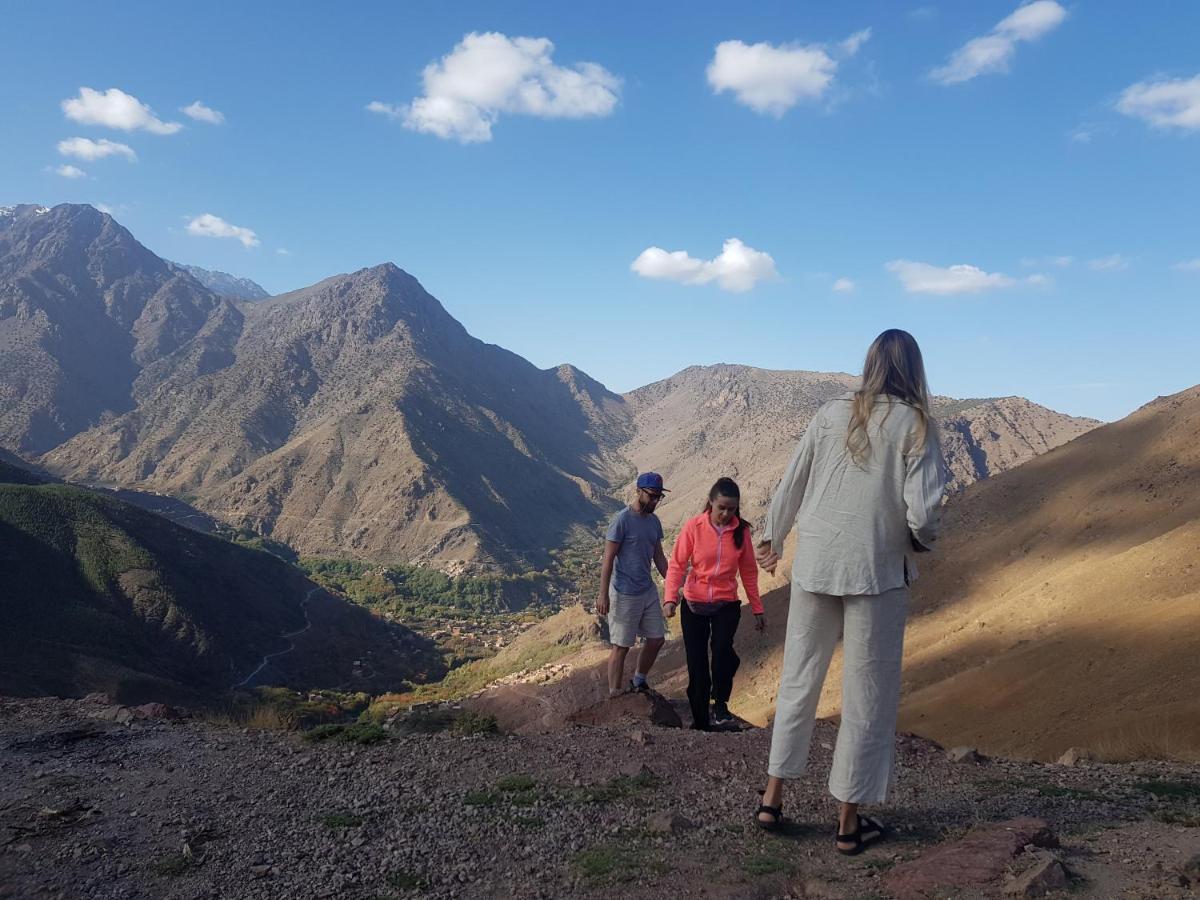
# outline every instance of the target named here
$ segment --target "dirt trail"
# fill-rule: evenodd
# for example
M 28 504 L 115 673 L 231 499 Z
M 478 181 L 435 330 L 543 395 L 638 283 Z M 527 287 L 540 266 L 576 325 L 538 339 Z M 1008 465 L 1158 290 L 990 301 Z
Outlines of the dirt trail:
M 291 652 L 295 649 L 295 642 L 290 639 L 297 637 L 307 632 L 312 626 L 307 607 L 311 598 L 325 589 L 317 586 L 309 591 L 301 602 L 301 608 L 306 624 L 301 628 L 295 631 L 281 635 L 284 640 L 289 638 L 289 646 L 283 650 L 265 655 L 257 668 L 241 681 L 233 685 L 234 689 L 251 686 L 250 682 L 263 671 L 270 662 Z

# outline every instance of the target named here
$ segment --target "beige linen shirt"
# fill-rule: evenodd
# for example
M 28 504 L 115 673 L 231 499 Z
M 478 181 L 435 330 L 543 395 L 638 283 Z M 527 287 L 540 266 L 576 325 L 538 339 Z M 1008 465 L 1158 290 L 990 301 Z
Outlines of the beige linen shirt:
M 923 452 L 910 452 L 919 418 L 915 409 L 886 395 L 877 395 L 868 426 L 870 456 L 859 466 L 849 455 L 845 442 L 852 410 L 853 393 L 824 403 L 810 422 L 773 497 L 765 526 L 755 541 L 771 543 L 775 553 L 782 553 L 784 541 L 794 524 L 797 531 L 797 547 L 792 573 L 794 583 L 811 592 L 841 596 L 882 593 L 903 586 L 916 575 L 910 534 L 928 548 L 937 538 L 946 476 L 938 442 L 931 433 Z

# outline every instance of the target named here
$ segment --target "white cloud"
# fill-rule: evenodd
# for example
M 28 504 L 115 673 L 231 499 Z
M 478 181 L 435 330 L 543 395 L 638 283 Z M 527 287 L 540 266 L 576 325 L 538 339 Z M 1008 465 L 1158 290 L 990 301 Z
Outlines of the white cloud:
M 739 293 L 753 289 L 760 280 L 775 280 L 778 276 L 774 261 L 769 254 L 750 248 L 737 238 L 730 238 L 725 241 L 720 255 L 710 260 L 703 260 L 692 257 L 685 251 L 669 252 L 657 247 L 651 247 L 642 252 L 631 265 L 631 269 L 642 277 L 675 281 L 689 285 L 697 285 L 715 282 L 724 290 Z
M 1200 258 L 1194 259 L 1177 263 L 1172 268 L 1179 271 L 1196 272 L 1200 272 Z
M 1026 283 L 1034 286 L 1047 287 L 1053 285 L 1054 279 L 1050 276 L 1043 274 L 1037 273 L 1029 276 L 1025 279 Z
M 82 87 L 78 97 L 62 101 L 61 106 L 68 119 L 85 124 L 99 125 L 125 131 L 145 130 L 155 134 L 166 135 L 178 132 L 183 126 L 179 123 L 162 121 L 153 114 L 151 108 L 134 97 L 116 88 L 100 92 L 88 87 Z
M 95 203 L 93 207 L 102 213 L 112 216 L 116 214 L 115 208 L 103 203 Z
M 198 100 L 187 106 L 179 108 L 181 112 L 193 119 L 215 125 L 223 124 L 225 120 L 223 113 L 209 107 Z
M 291 255 L 291 251 L 282 247 L 276 248 L 276 252 L 278 255 L 287 256 Z
M 995 288 L 1009 287 L 1015 283 L 1011 277 L 997 273 L 988 273 L 977 267 L 964 264 L 940 267 L 925 263 L 905 260 L 893 260 L 884 267 L 899 278 L 907 293 L 920 293 L 940 295 L 972 294 Z
M 908 13 L 909 18 L 915 20 L 927 20 L 937 17 L 937 11 L 936 7 L 929 5 L 923 5 L 910 10 Z
M 856 55 L 861 46 L 869 40 L 872 34 L 872 29 L 868 27 L 854 33 L 844 40 L 839 43 L 839 47 L 845 56 L 851 57 Z
M 852 293 L 856 290 L 856 285 L 854 281 L 848 278 L 843 277 L 837 279 L 832 286 L 832 290 L 839 293 Z
M 493 126 L 502 114 L 525 115 L 549 119 L 598 117 L 610 115 L 617 104 L 620 79 L 598 64 L 583 61 L 569 68 L 553 63 L 554 44 L 546 38 L 512 37 L 494 33 L 468 33 L 451 52 L 423 69 L 424 94 L 402 108 L 375 100 L 367 105 L 367 110 L 400 119 L 407 128 L 466 143 L 491 141 Z
M 757 112 L 780 117 L 791 107 L 804 100 L 819 100 L 831 86 L 838 64 L 821 45 L 804 46 L 789 44 L 775 46 L 765 42 L 748 45 L 736 39 L 719 43 L 707 70 L 707 78 L 715 93 L 734 91 L 737 101 Z
M 136 153 L 127 145 L 105 139 L 95 140 L 82 137 L 74 137 L 58 142 L 57 147 L 58 152 L 62 155 L 90 161 L 116 155 L 123 156 L 131 162 L 137 162 Z
M 366 109 L 369 111 L 382 114 L 394 118 L 403 119 L 407 108 L 397 106 L 379 101 L 373 101 L 367 104 Z
M 1169 79 L 1152 82 L 1139 82 L 1125 89 L 1117 104 L 1117 109 L 1124 114 L 1142 119 L 1159 128 L 1179 128 L 1187 130 L 1200 130 L 1200 74 L 1190 79 Z
M 986 35 L 970 40 L 953 54 L 947 64 L 932 71 L 930 75 L 933 80 L 946 85 L 964 82 L 983 74 L 998 72 L 1007 72 L 1018 43 L 1037 40 L 1061 24 L 1067 16 L 1067 10 L 1054 0 L 1036 0 L 1021 6 L 1000 22 Z
M 1114 271 L 1126 269 L 1129 265 L 1129 260 L 1120 254 L 1112 254 L 1112 255 L 1088 261 L 1088 266 L 1095 271 Z
M 69 179 L 77 179 L 87 176 L 85 171 L 73 165 L 65 164 L 52 169 L 56 174 Z
M 1068 133 L 1071 140 L 1078 143 L 1089 144 L 1098 138 L 1108 136 L 1116 133 L 1115 127 L 1109 122 L 1086 121 L 1079 124 Z
M 247 248 L 258 246 L 260 242 L 255 232 L 248 228 L 232 225 L 219 217 L 211 214 L 206 213 L 189 220 L 186 229 L 189 234 L 197 236 L 220 238 L 233 238 L 238 240 Z

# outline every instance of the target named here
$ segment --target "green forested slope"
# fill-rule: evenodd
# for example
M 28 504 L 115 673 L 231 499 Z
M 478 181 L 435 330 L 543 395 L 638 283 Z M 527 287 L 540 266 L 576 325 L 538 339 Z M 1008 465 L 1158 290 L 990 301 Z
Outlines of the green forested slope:
M 94 492 L 59 484 L 29 484 L 29 474 L 0 462 L 0 504 L 0 693 L 73 695 L 101 689 L 125 699 L 199 700 L 219 695 L 253 671 L 265 655 L 289 648 L 288 634 L 306 627 L 304 600 L 315 588 L 299 571 L 272 556 L 178 526 L 161 517 Z M 276 682 L 299 687 L 353 686 L 353 660 L 369 655 L 376 686 L 420 675 L 429 665 L 411 631 L 371 617 L 368 613 L 323 595 L 314 597 L 324 641 L 308 640 L 270 673 Z M 304 655 L 321 656 L 306 667 Z

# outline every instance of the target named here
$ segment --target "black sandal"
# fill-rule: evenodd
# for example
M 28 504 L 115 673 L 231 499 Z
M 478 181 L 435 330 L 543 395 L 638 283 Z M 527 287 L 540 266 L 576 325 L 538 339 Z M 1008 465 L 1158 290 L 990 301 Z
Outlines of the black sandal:
M 757 825 L 764 830 L 772 832 L 778 830 L 783 820 L 781 807 L 772 807 L 764 804 L 759 806 L 754 815 L 754 820 Z M 774 817 L 770 821 L 761 819 L 759 815 L 766 813 Z
M 879 822 L 869 817 L 857 815 L 856 830 L 850 834 L 837 834 L 836 843 L 853 843 L 853 847 L 848 848 L 836 847 L 837 851 L 841 854 L 849 856 L 857 855 L 870 846 L 883 840 L 887 833 L 886 828 Z M 863 837 L 864 826 L 870 836 Z

